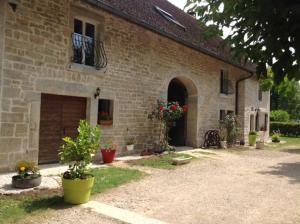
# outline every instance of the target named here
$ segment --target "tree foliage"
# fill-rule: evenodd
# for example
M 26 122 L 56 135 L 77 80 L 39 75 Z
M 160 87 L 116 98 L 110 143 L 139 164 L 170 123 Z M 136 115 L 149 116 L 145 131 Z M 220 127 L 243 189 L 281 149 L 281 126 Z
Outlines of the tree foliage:
M 288 122 L 290 118 L 290 115 L 288 114 L 289 113 L 283 110 L 274 110 L 272 111 L 271 111 L 270 115 L 270 119 L 271 121 L 280 122 Z
M 283 81 L 279 84 L 274 84 L 274 85 L 271 91 L 271 110 L 279 110 L 279 109 L 287 111 L 289 113 L 292 120 L 299 120 L 300 118 L 300 84 L 299 82 L 294 80 L 289 80 L 286 76 Z
M 267 64 L 272 67 L 274 74 L 274 78 L 277 83 L 283 80 L 286 73 L 290 79 L 300 80 L 300 4 L 299 0 L 209 0 L 187 0 L 187 7 L 192 11 L 196 12 L 202 24 L 209 24 L 206 33 L 211 34 L 221 34 L 224 27 L 232 28 L 232 32 L 226 37 L 225 42 L 231 45 L 234 53 L 237 58 L 243 58 L 249 60 L 257 65 L 257 74 L 264 77 L 267 73 Z

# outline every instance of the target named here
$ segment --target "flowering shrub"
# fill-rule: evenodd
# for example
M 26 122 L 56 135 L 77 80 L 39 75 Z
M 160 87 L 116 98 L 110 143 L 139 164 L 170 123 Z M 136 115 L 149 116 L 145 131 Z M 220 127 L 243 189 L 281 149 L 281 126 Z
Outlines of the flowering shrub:
M 38 165 L 37 167 L 36 163 L 27 161 L 19 161 L 16 165 L 15 169 L 19 176 L 19 177 L 23 179 L 35 177 L 40 175 L 39 172 Z
M 111 120 L 112 120 L 112 118 L 108 112 L 103 111 L 101 112 L 100 113 L 100 120 L 104 121 Z
M 157 118 L 166 122 L 173 121 L 175 121 L 182 117 L 184 110 L 187 112 L 187 105 L 186 105 L 182 107 L 177 103 L 179 102 L 169 102 L 167 103 L 163 101 L 159 101 L 158 99 L 157 104 L 157 110 L 154 110 L 152 114 Z
M 149 116 L 150 120 L 151 119 L 155 118 L 162 122 L 161 123 L 161 131 L 163 134 L 163 139 L 159 141 L 161 145 L 164 149 L 169 151 L 171 148 L 168 143 L 169 139 L 168 135 L 169 129 L 169 123 L 175 121 L 179 119 L 183 116 L 183 114 L 188 112 L 188 105 L 180 106 L 178 102 L 167 102 L 159 100 L 158 99 L 156 108 L 153 111 Z

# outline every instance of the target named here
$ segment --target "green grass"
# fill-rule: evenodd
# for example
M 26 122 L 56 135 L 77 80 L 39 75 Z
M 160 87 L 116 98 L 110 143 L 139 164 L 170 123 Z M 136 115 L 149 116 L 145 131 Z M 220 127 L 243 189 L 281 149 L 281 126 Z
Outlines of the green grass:
M 0 224 L 15 223 L 21 220 L 25 217 L 29 215 L 34 215 L 41 212 L 53 209 L 58 209 L 67 207 L 68 205 L 64 204 L 62 196 L 44 197 L 34 197 L 32 198 L 26 197 L 19 199 L 13 199 L 7 196 L 2 196 L 0 199 Z M 139 179 L 146 175 L 142 172 L 137 170 L 112 167 L 108 167 L 110 168 L 96 169 L 91 170 L 91 172 L 95 177 L 95 183 L 92 190 L 92 194 L 101 193 L 109 189 L 114 188 L 127 183 L 131 181 Z
M 155 168 L 160 169 L 175 169 L 176 167 L 176 166 L 171 164 L 172 159 L 175 158 L 182 157 L 187 158 L 191 157 L 194 159 L 196 158 L 192 156 L 187 154 L 179 153 L 170 153 L 172 154 L 168 154 L 159 156 L 152 156 L 148 158 L 137 160 L 129 161 L 128 163 L 131 165 L 143 166 Z
M 137 170 L 131 169 L 120 168 L 114 167 L 109 167 L 111 168 L 99 169 L 95 169 L 91 172 L 95 177 L 95 181 L 94 186 L 92 190 L 92 194 L 99 193 L 101 193 L 108 189 L 117 187 L 119 186 L 127 183 L 134 180 L 137 180 L 146 175 L 142 172 Z
M 292 149 L 296 150 L 299 149 L 300 151 L 300 138 L 288 137 L 280 137 L 281 142 L 282 141 L 285 141 L 285 143 L 268 143 L 266 144 L 267 148 L 268 149 L 283 150 L 288 149 Z

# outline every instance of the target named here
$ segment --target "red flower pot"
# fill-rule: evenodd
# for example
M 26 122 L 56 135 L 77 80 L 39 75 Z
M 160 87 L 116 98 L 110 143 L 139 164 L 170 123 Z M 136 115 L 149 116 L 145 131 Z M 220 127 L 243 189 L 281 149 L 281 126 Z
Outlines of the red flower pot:
M 115 148 L 114 150 L 108 149 L 101 149 L 102 157 L 104 163 L 111 163 L 113 162 L 115 157 L 116 152 Z

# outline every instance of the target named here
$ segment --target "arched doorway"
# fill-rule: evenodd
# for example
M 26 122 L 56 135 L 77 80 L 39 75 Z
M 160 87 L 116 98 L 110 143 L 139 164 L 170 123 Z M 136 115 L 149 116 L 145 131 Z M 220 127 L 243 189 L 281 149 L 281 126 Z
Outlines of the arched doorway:
M 176 121 L 174 126 L 170 128 L 169 132 L 169 136 L 170 140 L 169 139 L 169 144 L 175 146 L 185 146 L 186 144 L 187 130 L 187 116 L 185 113 L 180 119 Z M 169 84 L 168 89 L 168 102 L 178 102 L 180 106 L 187 104 L 188 94 L 188 92 L 185 86 L 179 79 L 175 78 L 174 77 Z

